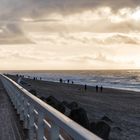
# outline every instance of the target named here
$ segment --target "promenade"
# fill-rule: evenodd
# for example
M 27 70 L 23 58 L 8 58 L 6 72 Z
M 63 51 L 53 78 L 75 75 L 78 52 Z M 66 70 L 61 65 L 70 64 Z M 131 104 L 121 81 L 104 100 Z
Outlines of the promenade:
M 23 130 L 19 122 L 19 118 L 17 117 L 16 112 L 14 109 L 14 108 L 11 103 L 9 98 L 0 80 L 0 140 L 24 140 Z

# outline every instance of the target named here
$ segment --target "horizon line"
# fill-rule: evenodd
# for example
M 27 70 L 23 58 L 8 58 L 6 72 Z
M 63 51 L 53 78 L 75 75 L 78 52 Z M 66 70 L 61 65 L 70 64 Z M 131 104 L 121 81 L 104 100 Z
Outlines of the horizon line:
M 17 69 L 13 70 L 0 70 L 1 71 L 96 71 L 109 70 L 117 70 L 115 71 L 120 70 L 140 70 L 140 68 L 131 69 L 133 68 L 129 69 L 19 69 L 15 70 Z

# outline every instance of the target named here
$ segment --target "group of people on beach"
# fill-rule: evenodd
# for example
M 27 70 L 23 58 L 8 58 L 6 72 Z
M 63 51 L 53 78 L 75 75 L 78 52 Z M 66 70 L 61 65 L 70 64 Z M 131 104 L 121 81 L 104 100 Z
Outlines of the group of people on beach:
M 99 88 L 100 88 L 100 93 L 101 92 L 103 91 L 103 86 L 102 85 L 99 87 L 100 86 L 96 85 L 96 86 L 95 88 L 97 93 L 99 90 Z M 87 90 L 87 85 L 85 83 L 84 88 L 86 92 Z
M 60 83 L 64 83 L 71 84 L 69 83 L 74 84 L 74 81 L 70 81 L 69 78 L 67 81 L 62 79 L 61 77 L 59 80 Z
M 104 91 L 103 90 L 103 86 L 101 85 L 100 87 L 100 92 Z M 96 92 L 98 92 L 99 90 L 99 88 L 97 84 L 96 86 Z
M 59 80 L 60 83 L 64 83 L 71 84 L 69 83 L 74 84 L 74 82 L 69 80 L 69 78 L 67 81 L 62 79 L 61 77 Z M 98 91 L 102 92 L 103 90 L 103 86 L 101 84 L 100 88 L 98 85 L 95 86 L 96 92 L 100 92 Z M 87 85 L 85 83 L 84 88 L 84 90 L 87 91 Z

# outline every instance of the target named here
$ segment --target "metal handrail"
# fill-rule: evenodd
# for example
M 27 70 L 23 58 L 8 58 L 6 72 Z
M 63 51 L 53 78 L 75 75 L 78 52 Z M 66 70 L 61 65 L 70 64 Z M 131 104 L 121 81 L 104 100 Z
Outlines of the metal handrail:
M 28 129 L 29 129 L 29 139 L 31 140 L 35 139 L 39 140 L 43 140 L 47 139 L 52 140 L 58 140 L 60 139 L 67 140 L 68 137 L 66 139 L 63 135 L 64 132 L 68 135 L 69 135 L 69 139 L 73 140 L 100 140 L 102 139 L 98 137 L 72 120 L 41 100 L 35 96 L 33 95 L 21 86 L 14 81 L 8 77 L 4 75 L 0 75 L 0 78 L 11 100 L 20 116 L 20 120 L 24 121 L 24 127 Z M 47 138 L 46 129 L 48 130 L 49 134 L 49 138 Z

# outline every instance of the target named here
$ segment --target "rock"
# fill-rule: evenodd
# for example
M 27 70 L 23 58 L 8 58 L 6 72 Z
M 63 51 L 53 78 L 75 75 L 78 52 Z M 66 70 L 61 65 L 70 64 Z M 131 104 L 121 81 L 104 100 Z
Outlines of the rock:
M 62 101 L 61 103 L 65 106 L 67 107 L 69 104 L 67 101 Z
M 113 130 L 115 131 L 119 131 L 117 132 L 121 131 L 120 132 L 123 130 L 119 127 L 114 127 Z
M 63 101 L 63 102 L 60 103 L 67 108 L 68 109 L 69 109 L 68 105 L 69 107 L 69 103 L 67 101 Z
M 68 116 L 69 116 L 71 109 L 67 106 L 69 106 L 69 103 L 66 101 L 62 101 L 61 103 L 65 108 L 65 115 Z
M 71 110 L 69 117 L 76 122 L 86 128 L 89 129 L 89 122 L 86 111 L 82 108 L 79 108 Z
M 66 106 L 68 107 L 68 108 L 72 110 L 78 108 L 78 103 L 73 101 L 74 102 L 72 102 Z
M 109 118 L 110 117 L 104 116 L 100 119 L 103 120 L 107 122 L 113 123 L 113 121 Z
M 94 133 L 96 128 L 96 123 L 95 122 L 91 122 L 90 125 L 90 131 Z
M 62 113 L 65 113 L 65 106 L 59 101 L 54 97 L 53 96 L 49 96 L 46 100 L 47 103 Z
M 37 96 L 37 93 L 35 89 L 30 89 L 29 92 L 36 96 Z
M 46 100 L 46 98 L 44 97 L 40 97 L 41 100 L 45 102 Z
M 20 84 L 25 85 L 27 85 L 27 81 L 26 83 L 23 79 L 22 81 L 21 79 Z
M 66 109 L 65 108 L 65 107 L 61 102 L 58 106 L 58 110 L 62 113 L 64 114 Z
M 107 123 L 103 121 L 101 121 L 97 122 L 97 124 L 95 125 L 95 129 L 92 130 L 93 134 L 94 133 L 105 140 L 108 140 L 111 129 L 111 128 Z

